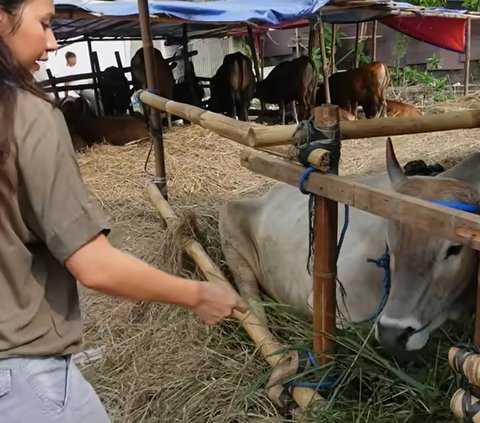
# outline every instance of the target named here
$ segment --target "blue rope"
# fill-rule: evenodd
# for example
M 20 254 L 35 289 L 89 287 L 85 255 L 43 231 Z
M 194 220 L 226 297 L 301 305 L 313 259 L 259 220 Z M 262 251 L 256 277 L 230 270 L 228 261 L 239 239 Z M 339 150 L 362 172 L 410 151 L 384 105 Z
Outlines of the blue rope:
M 468 212 L 473 213 L 479 212 L 480 210 L 480 206 L 476 205 L 472 205 L 463 203 L 450 201 L 440 200 L 434 200 L 432 202 L 443 206 Z
M 334 388 L 339 384 L 341 380 L 341 376 L 338 376 L 336 379 L 323 382 L 303 382 L 294 380 L 286 382 L 285 385 L 295 387 L 301 387 L 310 388 L 318 390 L 330 389 Z M 313 353 L 309 351 L 307 353 L 309 361 L 313 368 L 319 369 L 320 367 Z
M 382 312 L 388 300 L 391 288 L 390 260 L 389 249 L 387 244 L 384 253 L 377 259 L 368 258 L 366 262 L 375 263 L 378 268 L 383 268 L 384 272 L 383 283 L 382 281 L 383 289 L 383 293 L 382 298 L 378 307 L 376 311 L 368 318 L 358 323 L 368 322 L 377 319 Z
M 305 184 L 307 181 L 310 174 L 316 171 L 317 171 L 317 169 L 313 167 L 310 166 L 305 169 L 300 178 L 299 184 L 299 188 L 302 193 L 306 195 L 306 194 L 310 194 L 309 192 L 305 190 Z

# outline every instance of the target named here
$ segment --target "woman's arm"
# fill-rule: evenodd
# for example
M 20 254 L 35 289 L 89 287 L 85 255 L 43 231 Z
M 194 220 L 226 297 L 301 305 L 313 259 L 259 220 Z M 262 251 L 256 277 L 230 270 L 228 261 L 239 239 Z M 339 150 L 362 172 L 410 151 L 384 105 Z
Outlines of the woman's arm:
M 232 314 L 233 310 L 246 311 L 245 306 L 236 292 L 231 289 L 225 288 L 212 283 L 194 281 L 173 276 L 155 268 L 136 258 L 123 253 L 112 246 L 104 235 L 100 234 L 79 249 L 65 260 L 66 267 L 77 279 L 81 284 L 89 288 L 109 295 L 136 300 L 143 300 L 174 304 L 190 309 L 209 324 L 215 324 Z

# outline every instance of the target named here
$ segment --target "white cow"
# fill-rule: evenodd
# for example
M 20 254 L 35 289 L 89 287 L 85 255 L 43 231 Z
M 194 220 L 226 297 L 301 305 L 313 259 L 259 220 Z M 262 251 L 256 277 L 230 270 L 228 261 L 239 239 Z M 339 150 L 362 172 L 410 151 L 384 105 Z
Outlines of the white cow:
M 417 228 L 386 220 L 358 209 L 350 208 L 349 226 L 337 263 L 338 278 L 345 290 L 346 296 L 342 302 L 341 289 L 337 289 L 338 309 L 342 316 L 352 322 L 362 321 L 376 312 L 382 297 L 383 270 L 367 262 L 367 258 L 376 258 L 383 253 L 388 241 L 391 269 L 391 293 L 376 326 L 376 336 L 391 352 L 399 354 L 423 348 L 428 341 L 430 333 L 448 319 L 457 320 L 465 313 L 473 311 L 478 261 L 477 252 L 465 246 L 433 236 Z M 281 183 L 259 198 L 230 201 L 221 208 L 219 225 L 223 252 L 242 296 L 253 305 L 255 311 L 264 318 L 263 309 L 260 304 L 259 287 L 277 302 L 290 305 L 297 312 L 311 319 L 312 295 L 312 276 L 308 274 L 306 266 L 309 244 L 308 196 L 302 194 L 298 188 Z M 397 192 L 430 200 L 447 200 L 479 205 L 480 201 L 480 153 L 475 153 L 461 163 L 436 177 L 420 176 L 406 177 L 396 159 L 390 139 L 387 139 L 387 174 L 358 178 L 359 182 L 386 189 L 394 188 Z M 338 234 L 343 228 L 344 206 L 339 203 Z

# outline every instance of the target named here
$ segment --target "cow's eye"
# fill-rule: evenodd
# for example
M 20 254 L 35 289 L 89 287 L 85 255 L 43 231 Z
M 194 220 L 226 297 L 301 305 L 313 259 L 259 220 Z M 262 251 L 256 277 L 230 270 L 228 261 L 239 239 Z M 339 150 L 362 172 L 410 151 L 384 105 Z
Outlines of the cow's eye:
M 445 258 L 446 259 L 451 256 L 458 255 L 461 251 L 463 247 L 463 245 L 461 244 L 457 244 L 455 245 L 451 245 L 447 250 Z

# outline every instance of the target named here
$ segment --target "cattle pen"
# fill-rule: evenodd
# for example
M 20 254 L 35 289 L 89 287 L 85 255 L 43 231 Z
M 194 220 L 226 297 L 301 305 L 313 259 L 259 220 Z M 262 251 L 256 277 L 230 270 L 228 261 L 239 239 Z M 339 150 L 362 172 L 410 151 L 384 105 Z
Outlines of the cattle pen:
M 254 172 L 291 185 L 298 185 L 306 168 L 313 168 L 303 188 L 315 196 L 315 216 L 314 297 L 314 325 L 313 348 L 321 364 L 326 364 L 332 358 L 330 349 L 335 345 L 330 336 L 335 330 L 335 255 L 337 232 L 325 228 L 336 227 L 336 214 L 337 202 L 415 226 L 426 227 L 432 233 L 479 249 L 480 220 L 475 216 L 402 195 L 380 190 L 358 184 L 336 175 L 323 173 L 337 150 L 324 143 L 303 163 L 284 159 L 298 128 L 294 125 L 267 128 L 242 122 L 163 98 L 145 90 L 138 95 L 143 103 L 162 111 L 180 116 L 251 149 L 241 151 L 241 162 L 244 167 Z M 332 136 L 333 141 L 382 136 L 420 133 L 467 128 L 478 128 L 480 124 L 480 112 L 474 111 L 422 117 L 414 122 L 404 118 L 355 122 L 338 122 L 334 109 L 326 107 L 318 110 L 316 123 L 318 128 L 328 131 L 338 132 L 340 136 Z M 267 361 L 274 369 L 273 376 L 278 377 L 277 384 L 270 384 L 269 389 L 282 389 L 281 378 L 294 375 L 299 369 L 299 356 L 294 350 L 284 355 L 283 346 L 251 314 L 245 315 L 238 314 L 234 316 L 256 343 Z M 174 225 L 179 221 L 167 200 L 165 165 L 158 161 L 156 168 L 157 174 L 149 181 L 146 190 L 168 227 Z M 185 238 L 183 242 L 187 253 L 195 260 L 207 279 L 221 283 L 228 283 L 226 276 L 208 256 L 198 242 Z M 323 402 L 322 398 L 311 388 L 296 387 L 292 389 L 293 399 L 304 410 L 314 399 Z M 144 45 L 148 50 L 152 45 L 148 28 L 148 3 L 139 1 L 139 11 Z M 155 141 L 156 161 L 164 155 L 160 138 Z M 150 76 L 149 89 L 155 89 L 152 78 L 153 70 L 146 59 L 146 73 Z M 466 412 L 452 400 L 452 408 L 457 417 Z M 480 321 L 476 323 L 475 344 L 480 345 Z M 330 167 L 338 174 L 337 163 Z M 473 363 L 475 358 L 471 353 L 467 358 Z M 467 368 L 467 360 L 463 360 L 461 367 Z M 469 378 L 471 370 L 464 370 Z M 480 396 L 473 390 L 474 396 Z

